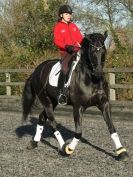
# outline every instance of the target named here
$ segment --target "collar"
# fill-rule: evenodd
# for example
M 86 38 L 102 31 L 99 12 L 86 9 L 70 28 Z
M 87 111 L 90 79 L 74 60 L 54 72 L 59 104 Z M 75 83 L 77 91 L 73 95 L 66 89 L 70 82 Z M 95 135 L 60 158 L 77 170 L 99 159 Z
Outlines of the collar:
M 66 23 L 60 20 L 59 23 L 62 23 L 68 25 L 72 23 L 72 21 L 71 21 L 68 23 Z

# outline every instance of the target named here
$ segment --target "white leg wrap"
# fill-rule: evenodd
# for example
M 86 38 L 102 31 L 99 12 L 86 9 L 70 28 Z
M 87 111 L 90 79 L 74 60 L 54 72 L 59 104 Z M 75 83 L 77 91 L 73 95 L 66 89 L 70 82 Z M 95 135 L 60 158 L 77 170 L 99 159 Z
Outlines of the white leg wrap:
M 36 131 L 36 133 L 34 137 L 34 141 L 39 142 L 40 141 L 43 129 L 43 126 L 41 126 L 37 124 Z
M 55 131 L 54 134 L 58 142 L 59 142 L 60 148 L 62 148 L 62 147 L 65 143 L 59 131 Z
M 115 145 L 116 149 L 118 149 L 122 147 L 122 145 L 120 141 L 119 137 L 117 133 L 113 133 L 111 136 L 112 139 Z
M 80 140 L 74 137 L 70 144 L 69 143 L 69 148 L 73 150 L 75 149 L 79 141 Z

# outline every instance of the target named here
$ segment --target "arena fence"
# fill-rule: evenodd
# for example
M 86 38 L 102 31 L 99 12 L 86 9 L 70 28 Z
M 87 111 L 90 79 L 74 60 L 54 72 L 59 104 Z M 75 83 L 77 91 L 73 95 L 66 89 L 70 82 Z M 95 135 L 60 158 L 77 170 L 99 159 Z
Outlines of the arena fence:
M 104 71 L 106 74 L 108 78 L 109 87 L 110 93 L 110 100 L 113 101 L 117 101 L 116 96 L 116 89 L 133 89 L 133 83 L 117 83 L 116 80 L 116 74 L 119 73 L 127 73 L 131 74 L 131 77 L 133 77 L 133 68 L 105 68 Z M 18 86 L 23 87 L 25 82 L 25 80 L 24 78 L 22 82 L 18 81 L 12 81 L 12 73 L 16 73 L 22 75 L 20 74 L 24 73 L 28 75 L 33 72 L 33 69 L 0 69 L 0 75 L 1 73 L 5 75 L 5 81 L 0 82 L 0 86 L 5 86 L 6 90 L 6 94 L 4 94 L 8 97 L 9 96 L 13 96 L 12 93 L 12 86 Z M 133 100 L 129 100 L 132 102 L 133 102 Z M 0 96 L 1 98 L 1 94 Z

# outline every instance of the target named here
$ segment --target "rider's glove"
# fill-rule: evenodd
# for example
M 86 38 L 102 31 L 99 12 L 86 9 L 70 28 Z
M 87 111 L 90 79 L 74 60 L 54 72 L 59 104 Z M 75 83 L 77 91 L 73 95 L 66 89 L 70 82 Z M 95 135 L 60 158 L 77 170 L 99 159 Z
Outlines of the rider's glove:
M 75 47 L 72 45 L 66 45 L 65 47 L 66 53 L 67 51 L 70 55 L 71 54 L 75 52 Z

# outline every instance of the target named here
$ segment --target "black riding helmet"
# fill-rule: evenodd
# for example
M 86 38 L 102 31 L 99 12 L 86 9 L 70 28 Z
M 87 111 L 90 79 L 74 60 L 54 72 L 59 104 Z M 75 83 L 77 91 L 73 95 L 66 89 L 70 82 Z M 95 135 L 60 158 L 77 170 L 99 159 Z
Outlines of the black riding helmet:
M 73 12 L 72 13 L 72 8 L 68 5 L 62 5 L 59 9 L 58 15 L 60 16 L 61 14 L 66 13 L 72 14 Z

